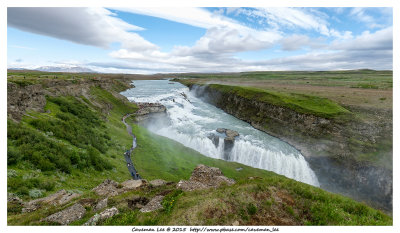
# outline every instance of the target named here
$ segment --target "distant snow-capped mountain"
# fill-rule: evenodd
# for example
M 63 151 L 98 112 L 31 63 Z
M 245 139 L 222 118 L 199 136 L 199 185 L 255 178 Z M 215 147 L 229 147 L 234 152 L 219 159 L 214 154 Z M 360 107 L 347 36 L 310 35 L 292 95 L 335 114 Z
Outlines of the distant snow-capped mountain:
M 64 72 L 77 73 L 86 72 L 90 73 L 94 73 L 97 72 L 88 68 L 76 66 L 42 66 L 35 69 L 36 70 L 48 72 Z

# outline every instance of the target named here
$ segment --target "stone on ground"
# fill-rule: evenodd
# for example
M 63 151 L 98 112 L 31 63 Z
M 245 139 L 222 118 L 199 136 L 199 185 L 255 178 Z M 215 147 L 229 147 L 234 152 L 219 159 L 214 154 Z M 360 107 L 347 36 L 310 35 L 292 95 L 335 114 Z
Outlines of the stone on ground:
M 116 207 L 112 207 L 112 208 L 104 210 L 104 211 L 99 214 L 96 214 L 87 221 L 84 225 L 87 226 L 93 226 L 97 225 L 98 222 L 109 218 L 119 213 L 118 209 Z
M 106 198 L 102 200 L 97 203 L 93 210 L 95 211 L 93 212 L 96 212 L 100 210 L 105 208 L 106 207 L 107 207 L 108 202 L 108 198 Z
M 152 199 L 151 199 L 149 203 L 147 203 L 144 207 L 140 209 L 140 212 L 146 213 L 144 212 L 151 212 L 160 209 L 164 208 L 163 207 L 161 203 L 164 197 L 165 196 L 157 196 Z
M 182 180 L 177 184 L 177 188 L 186 191 L 190 191 L 209 188 L 217 188 L 223 184 L 232 185 L 236 182 L 235 181 L 224 176 L 219 168 L 210 167 L 200 164 L 194 170 L 189 180 L 188 181 Z
M 163 186 L 167 184 L 168 183 L 164 180 L 160 179 L 156 179 L 151 181 L 150 180 L 150 184 L 155 187 Z
M 143 180 L 134 180 L 130 179 L 132 180 L 127 180 L 120 184 L 122 185 L 124 190 L 126 191 L 136 189 L 146 184 L 147 183 Z
M 97 194 L 101 196 L 111 197 L 119 194 L 118 185 L 119 184 L 115 181 L 108 179 L 107 179 L 102 183 L 100 184 L 92 190 Z
M 68 208 L 56 213 L 49 216 L 44 219 L 45 221 L 58 223 L 62 225 L 67 225 L 74 221 L 81 219 L 85 214 L 86 213 L 86 209 L 80 204 L 74 204 L 73 206 L 69 207 Z
M 34 211 L 40 208 L 41 204 L 62 205 L 63 205 L 71 201 L 72 199 L 80 196 L 80 194 L 68 192 L 66 190 L 62 189 L 53 194 L 46 197 L 41 198 L 30 201 L 26 203 L 24 203 L 24 207 L 22 210 L 23 213 L 30 212 Z

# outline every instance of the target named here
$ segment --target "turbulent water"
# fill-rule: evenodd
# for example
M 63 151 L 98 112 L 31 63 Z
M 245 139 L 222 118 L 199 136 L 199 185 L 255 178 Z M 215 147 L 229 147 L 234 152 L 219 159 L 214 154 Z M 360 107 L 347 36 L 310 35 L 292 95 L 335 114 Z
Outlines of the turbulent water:
M 140 102 L 160 103 L 167 107 L 167 116 L 162 119 L 155 120 L 145 126 L 151 131 L 157 134 L 170 138 L 207 156 L 214 158 L 238 162 L 246 165 L 271 171 L 302 182 L 316 186 L 320 186 L 318 180 L 314 173 L 310 168 L 301 153 L 288 144 L 254 128 L 247 123 L 240 120 L 205 102 L 200 98 L 196 98 L 194 94 L 190 92 L 188 88 L 182 84 L 165 80 L 139 80 L 133 82 L 136 87 L 121 93 L 131 101 Z M 236 138 L 232 149 L 227 153 L 224 149 L 224 134 L 220 134 L 215 130 L 218 128 L 225 128 L 237 131 L 241 135 Z M 221 137 L 218 144 L 213 142 L 210 138 L 211 134 Z

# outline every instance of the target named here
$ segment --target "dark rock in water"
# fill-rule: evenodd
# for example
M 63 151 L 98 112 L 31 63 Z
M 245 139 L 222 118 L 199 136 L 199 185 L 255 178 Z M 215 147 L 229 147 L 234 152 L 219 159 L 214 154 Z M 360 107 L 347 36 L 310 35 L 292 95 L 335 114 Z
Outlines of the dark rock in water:
M 213 134 L 209 134 L 207 137 L 212 141 L 216 148 L 217 146 L 218 148 L 219 142 L 219 137 L 217 135 Z
M 226 129 L 222 128 L 218 128 L 216 131 L 219 133 L 225 133 Z
M 232 159 L 230 159 L 230 154 L 234 145 L 234 138 L 228 138 L 228 137 L 224 139 L 224 159 L 228 161 Z
M 228 137 L 232 138 L 233 136 L 233 138 L 240 135 L 239 134 L 237 131 L 236 131 L 228 129 L 222 128 L 218 128 L 216 131 L 219 133 L 224 134 Z
M 127 200 L 128 202 L 128 207 L 132 209 L 140 209 L 142 208 L 149 203 L 149 199 L 145 197 L 137 196 L 136 195 L 133 199 Z
M 234 144 L 235 137 L 239 136 L 239 133 L 233 130 L 222 128 L 218 128 L 216 131 L 219 133 L 223 133 L 227 136 L 224 139 L 224 159 L 226 160 L 230 160 L 230 154 Z

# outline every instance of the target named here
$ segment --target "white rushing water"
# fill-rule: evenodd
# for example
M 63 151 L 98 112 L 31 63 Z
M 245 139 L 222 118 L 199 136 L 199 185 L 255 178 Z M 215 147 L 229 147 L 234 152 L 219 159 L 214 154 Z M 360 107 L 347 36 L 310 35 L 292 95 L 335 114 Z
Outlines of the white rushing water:
M 247 123 L 240 120 L 205 102 L 200 98 L 196 98 L 194 94 L 186 87 L 182 84 L 165 80 L 139 80 L 133 82 L 136 87 L 121 93 L 131 101 L 140 102 L 160 103 L 167 107 L 167 116 L 162 119 L 153 120 L 145 125 L 149 130 L 157 134 L 170 138 L 207 156 L 214 158 L 238 162 L 246 165 L 271 171 L 302 182 L 310 184 L 315 186 L 319 186 L 318 179 L 300 152 L 288 144 L 280 140 L 254 128 Z M 224 150 L 224 139 L 225 135 L 216 132 L 216 128 L 225 128 L 237 131 L 241 135 L 236 138 L 233 148 L 229 151 Z M 220 137 L 218 144 L 213 142 L 210 138 L 211 133 Z

